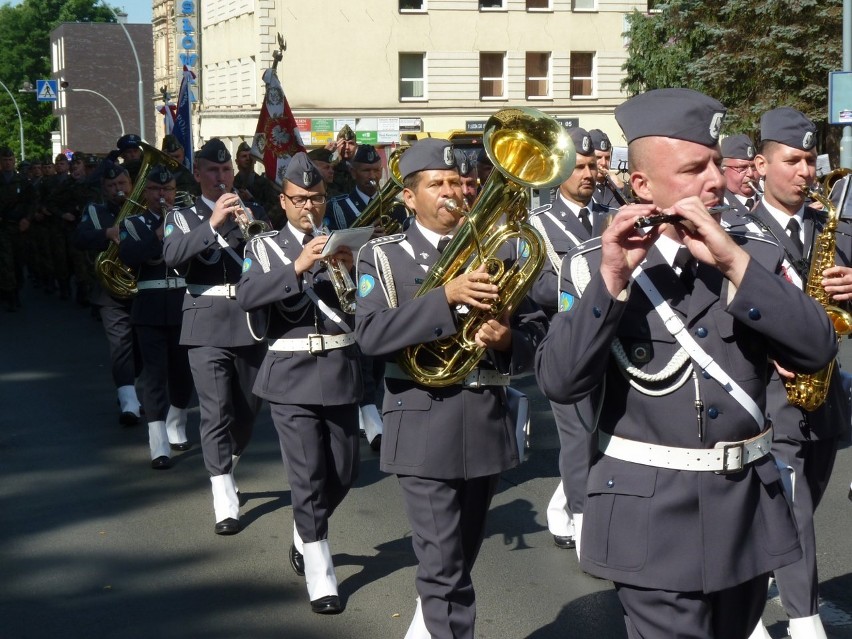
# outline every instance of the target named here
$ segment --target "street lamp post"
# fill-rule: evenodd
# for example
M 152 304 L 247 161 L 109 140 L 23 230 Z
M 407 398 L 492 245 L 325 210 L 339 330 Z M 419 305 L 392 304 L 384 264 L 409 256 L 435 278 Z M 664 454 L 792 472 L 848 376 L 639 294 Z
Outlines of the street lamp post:
M 8 93 L 15 107 L 19 123 L 20 142 L 21 154 L 21 161 L 25 160 L 24 131 L 21 113 L 16 100 L 8 88 L 4 83 L 0 82 L 0 86 Z
M 138 73 L 138 92 L 139 114 L 139 135 L 145 141 L 145 124 L 144 91 L 142 70 L 134 43 L 129 33 L 113 8 L 107 4 L 106 0 L 102 0 L 102 4 L 113 14 L 117 22 L 124 32 L 127 38 L 134 56 Z
M 122 117 L 121 117 L 120 113 L 112 101 L 103 94 L 93 90 L 81 88 L 71 88 L 63 85 L 61 90 L 75 92 L 82 92 L 94 94 L 105 100 L 112 108 L 118 119 L 121 131 L 121 136 L 125 136 L 125 130 Z

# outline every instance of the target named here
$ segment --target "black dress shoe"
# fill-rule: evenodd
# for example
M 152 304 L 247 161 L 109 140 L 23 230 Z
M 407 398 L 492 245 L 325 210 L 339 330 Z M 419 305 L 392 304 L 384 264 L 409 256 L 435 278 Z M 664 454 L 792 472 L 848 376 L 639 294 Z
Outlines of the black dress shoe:
M 576 543 L 573 537 L 569 536 L 562 536 L 554 535 L 553 538 L 556 546 L 561 549 L 573 549 L 576 547 Z
M 120 412 L 119 423 L 124 426 L 133 426 L 138 425 L 140 420 L 139 416 L 132 412 L 128 411 Z
M 230 517 L 216 523 L 214 528 L 214 532 L 219 535 L 233 535 L 239 533 L 241 530 L 241 526 L 238 520 Z
M 314 613 L 321 614 L 338 614 L 342 612 L 342 607 L 339 597 L 335 595 L 330 595 L 311 601 L 311 608 Z
M 188 440 L 184 442 L 176 443 L 170 443 L 170 449 L 177 451 L 186 451 L 191 448 L 191 444 Z
M 296 548 L 294 544 L 291 544 L 289 555 L 290 564 L 295 573 L 300 576 L 305 576 L 304 557 Z
M 379 452 L 381 448 L 382 436 L 383 435 L 379 434 L 370 442 L 370 448 L 374 451 Z
M 169 456 L 159 456 L 151 461 L 151 465 L 152 469 L 158 470 L 162 470 L 171 468 L 171 462 Z

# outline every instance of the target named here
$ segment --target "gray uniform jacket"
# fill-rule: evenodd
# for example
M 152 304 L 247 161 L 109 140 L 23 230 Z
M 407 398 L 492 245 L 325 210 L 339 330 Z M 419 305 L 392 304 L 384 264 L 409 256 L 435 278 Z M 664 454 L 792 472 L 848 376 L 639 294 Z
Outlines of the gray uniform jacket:
M 368 204 L 354 191 L 346 195 L 341 195 L 333 198 L 329 201 L 328 214 L 323 222 L 329 229 L 334 230 L 349 228 L 363 211 L 367 208 Z
M 209 222 L 211 210 L 199 197 L 194 206 L 170 212 L 167 216 L 164 237 L 163 254 L 166 264 L 184 274 L 188 287 L 192 285 L 237 285 L 242 269 L 242 256 L 245 243 L 238 225 L 232 220 L 226 221 L 218 234 L 213 231 Z M 253 345 L 255 342 L 248 328 L 246 313 L 242 310 L 234 297 L 192 294 L 188 290 L 183 303 L 181 343 L 190 346 L 236 347 Z M 219 244 L 217 237 L 222 239 L 232 251 L 228 251 Z
M 80 250 L 87 251 L 93 260 L 110 246 L 111 242 L 106 235 L 106 231 L 115 225 L 115 221 L 121 210 L 121 205 L 88 203 L 84 208 L 81 219 L 74 232 L 73 241 L 74 247 Z M 129 312 L 131 307 L 131 300 L 114 297 L 102 286 L 99 279 L 95 276 L 89 296 L 90 301 L 93 305 L 101 307 L 124 308 Z
M 455 385 L 443 388 L 428 388 L 410 380 L 386 378 L 383 412 L 384 429 L 381 456 L 381 468 L 384 472 L 440 479 L 471 478 L 493 475 L 518 464 L 518 455 L 513 424 L 508 413 L 504 388 L 491 386 L 475 389 Z M 359 253 L 357 270 L 359 291 L 356 312 L 356 337 L 362 353 L 393 361 L 406 346 L 430 342 L 453 335 L 459 330 L 457 312 L 448 304 L 442 286 L 415 298 L 428 269 L 437 261 L 438 253 L 420 232 L 416 224 L 412 224 L 405 233 L 378 239 L 367 244 Z M 530 371 L 535 348 L 544 331 L 544 314 L 526 301 L 512 318 L 512 353 L 488 352 L 480 363 L 481 368 L 495 368 L 503 373 L 516 374 Z M 376 248 L 386 255 L 392 273 L 388 282 L 376 265 Z M 389 285 L 395 288 L 399 304 L 392 308 L 384 292 Z
M 592 225 L 592 234 L 586 230 L 575 213 L 558 196 L 552 206 L 545 206 L 531 213 L 530 222 L 546 239 L 548 246 L 548 258 L 529 294 L 532 299 L 550 316 L 557 311 L 557 302 L 560 290 L 558 272 L 561 259 L 571 250 L 581 243 L 601 234 L 606 216 L 610 209 L 593 201 L 589 202 L 590 218 Z
M 779 472 L 770 457 L 763 457 L 737 473 L 687 472 L 637 464 L 599 455 L 593 462 L 587 485 L 581 564 L 585 571 L 614 581 L 652 589 L 713 592 L 733 586 L 797 560 L 801 555 L 792 518 L 782 492 Z M 610 348 L 618 338 L 631 364 L 646 373 L 658 373 L 674 358 L 679 346 L 637 284 L 631 286 L 624 301 L 611 298 L 600 274 L 600 240 L 593 240 L 578 255 L 588 260 L 589 281 L 578 301 L 579 269 L 563 268 L 563 295 L 570 296 L 569 310 L 556 314 L 536 356 L 536 370 L 540 387 L 555 402 L 573 402 L 591 393 L 595 402 L 601 400 L 600 431 L 636 441 L 686 448 L 712 448 L 719 441 L 740 441 L 757 435 L 764 429 L 720 384 L 697 371 L 697 377 L 664 396 L 650 396 L 630 386 Z M 770 356 L 787 367 L 814 371 L 825 365 L 837 353 L 833 329 L 821 307 L 779 277 L 781 253 L 775 244 L 740 236 L 738 240 L 752 257 L 741 285 L 735 292 L 719 271 L 700 263 L 691 295 L 654 246 L 648 254 L 644 270 L 699 344 L 763 409 Z M 696 413 L 696 382 L 704 405 L 705 438 L 699 440 Z
M 267 339 L 287 339 L 306 338 L 309 334 L 340 335 L 345 330 L 324 314 L 304 291 L 310 286 L 321 300 L 351 329 L 355 317 L 343 313 L 324 264 L 316 262 L 312 269 L 301 276 L 296 275 L 294 263 L 304 248 L 286 225 L 281 231 L 259 235 L 247 246 L 245 263 L 237 294 L 239 304 L 247 311 L 264 309 L 268 317 Z M 361 374 L 357 359 L 357 346 L 354 344 L 320 353 L 268 351 L 261 367 L 253 389 L 254 394 L 275 403 L 330 406 L 358 403 L 362 393 Z M 272 247 L 273 243 L 282 249 L 285 262 Z
M 149 210 L 142 214 L 126 218 L 122 223 L 120 236 L 119 255 L 121 261 L 136 272 L 138 282 L 151 281 L 159 281 L 177 277 L 177 273 L 165 264 L 162 254 L 163 241 L 158 237 L 156 232 L 163 222 L 162 217 Z M 182 306 L 185 295 L 185 287 L 178 288 L 143 288 L 135 295 L 131 309 L 131 323 L 137 325 L 160 326 L 180 326 L 182 317 Z
M 827 401 L 819 408 L 805 415 L 803 410 L 788 403 L 786 389 L 776 370 L 772 368 L 772 378 L 767 391 L 767 410 L 770 417 L 777 425 L 777 433 L 797 441 L 838 437 L 848 432 L 850 422 L 849 401 L 844 392 L 838 366 L 831 379 Z M 750 216 L 767 234 L 784 246 L 788 262 L 804 264 L 809 259 L 815 236 L 819 234 L 824 226 L 827 217 L 823 212 L 807 207 L 804 212 L 804 256 L 791 241 L 786 232 L 761 203 Z M 843 266 L 852 266 L 852 231 L 848 222 L 840 222 L 835 238 L 836 244 L 835 264 Z M 807 282 L 807 266 L 801 269 L 803 287 Z M 811 329 L 808 325 L 799 325 L 801 333 Z M 848 311 L 849 303 L 841 303 Z

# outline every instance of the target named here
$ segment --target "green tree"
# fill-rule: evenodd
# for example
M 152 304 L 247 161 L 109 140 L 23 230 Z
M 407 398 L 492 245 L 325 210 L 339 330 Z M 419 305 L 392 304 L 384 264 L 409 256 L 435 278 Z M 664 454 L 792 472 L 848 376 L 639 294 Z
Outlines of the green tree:
M 623 68 L 627 74 L 621 86 L 631 94 L 654 88 L 689 87 L 715 97 L 728 107 L 725 132 L 757 134 L 761 113 L 779 106 L 791 106 L 805 113 L 819 125 L 824 143 L 829 136 L 829 146 L 834 146 L 836 132 L 830 132 L 827 123 L 827 88 L 829 71 L 838 70 L 841 62 L 842 0 L 724 0 L 720 1 L 670 0 L 658 6 L 660 12 L 648 14 L 634 12 L 629 18 L 629 57 Z
M 0 6 L 0 79 L 14 95 L 20 109 L 24 127 L 25 149 L 28 158 L 46 154 L 50 151 L 50 132 L 56 129 L 56 119 L 53 115 L 51 103 L 37 102 L 33 94 L 22 94 L 17 92 L 24 82 L 33 82 L 37 79 L 49 78 L 51 73 L 50 32 L 62 22 L 116 22 L 112 12 L 95 0 L 24 0 L 20 5 L 14 6 L 7 4 Z M 19 125 L 14 105 L 8 95 L 0 88 L 0 144 L 8 146 L 18 155 L 20 151 Z

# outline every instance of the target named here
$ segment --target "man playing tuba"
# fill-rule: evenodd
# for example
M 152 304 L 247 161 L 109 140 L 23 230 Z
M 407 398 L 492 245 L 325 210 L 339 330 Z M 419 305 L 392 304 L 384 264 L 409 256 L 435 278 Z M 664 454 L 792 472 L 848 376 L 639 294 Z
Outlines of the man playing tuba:
M 381 470 L 397 474 L 412 532 L 412 543 L 419 563 L 415 582 L 420 599 L 407 637 L 473 638 L 476 609 L 471 572 L 483 538 L 486 515 L 501 472 L 518 464 L 515 427 L 508 413 L 505 390 L 510 374 L 529 369 L 534 348 L 543 333 L 543 314 L 531 311 L 486 320 L 473 329 L 477 345 L 489 349 L 476 370 L 463 381 L 437 389 L 411 379 L 394 361 L 405 348 L 458 334 L 468 309 L 488 310 L 499 294 L 483 267 L 458 275 L 445 284 L 415 297 L 428 270 L 435 265 L 455 232 L 463 213 L 461 185 L 452 146 L 445 140 L 430 137 L 415 144 L 400 159 L 400 172 L 404 182 L 403 197 L 416 220 L 401 234 L 375 239 L 360 251 L 358 263 L 359 296 L 356 311 L 356 337 L 363 353 L 387 360 L 383 414 L 385 428 L 381 453 Z

